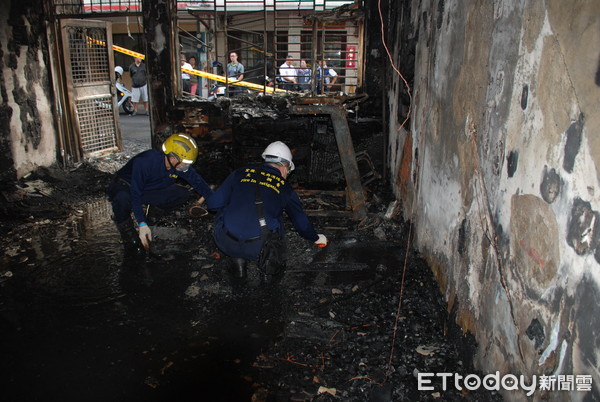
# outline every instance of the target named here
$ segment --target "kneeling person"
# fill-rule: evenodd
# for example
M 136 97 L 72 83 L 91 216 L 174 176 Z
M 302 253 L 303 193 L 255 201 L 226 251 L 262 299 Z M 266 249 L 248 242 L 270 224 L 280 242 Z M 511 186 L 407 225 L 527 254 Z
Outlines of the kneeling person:
M 242 279 L 247 276 L 247 261 L 257 260 L 267 233 L 283 238 L 284 234 L 283 212 L 285 211 L 300 235 L 320 247 L 327 246 L 327 238 L 322 234 L 317 234 L 302 207 L 298 195 L 286 180 L 290 172 L 294 170 L 291 151 L 284 143 L 278 141 L 269 145 L 264 151 L 262 155 L 265 162 L 258 167 L 242 168 L 232 172 L 207 202 L 208 209 L 217 212 L 213 237 L 219 249 L 231 258 L 235 276 Z M 256 203 L 261 204 L 264 217 L 262 230 L 259 221 L 259 210 Z M 262 272 L 264 280 L 272 273 Z
M 142 209 L 143 204 L 158 208 L 165 213 L 175 210 L 187 202 L 192 194 L 188 187 L 177 184 L 177 179 L 181 178 L 191 185 L 196 192 L 208 199 L 212 195 L 213 191 L 201 176 L 190 166 L 196 161 L 198 154 L 198 148 L 196 142 L 190 137 L 184 134 L 174 134 L 167 138 L 162 145 L 162 150 L 153 149 L 142 152 L 133 158 L 119 170 L 107 190 L 109 200 L 112 204 L 113 218 L 115 222 L 127 249 L 131 248 L 139 250 L 140 243 L 147 249 L 152 238 L 146 215 Z M 137 233 L 131 216 L 132 210 L 137 224 Z

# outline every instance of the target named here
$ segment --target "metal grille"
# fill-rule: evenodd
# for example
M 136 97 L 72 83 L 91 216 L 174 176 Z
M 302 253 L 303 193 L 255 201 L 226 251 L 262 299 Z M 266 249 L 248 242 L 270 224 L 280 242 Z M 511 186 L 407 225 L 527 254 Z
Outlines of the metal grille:
M 81 142 L 84 152 L 92 152 L 109 149 L 117 146 L 115 135 L 116 127 L 112 107 L 112 97 L 108 96 L 104 97 L 97 97 L 77 100 L 75 105 L 79 121 Z
M 279 0 L 274 3 L 274 22 L 276 31 L 274 49 L 279 66 L 285 61 L 288 55 L 292 56 L 292 61 L 296 68 L 299 68 L 301 61 L 305 61 L 310 72 L 310 79 L 311 85 L 305 85 L 300 89 L 314 91 L 317 95 L 336 94 L 341 90 L 346 93 L 354 94 L 358 85 L 359 69 L 357 64 L 359 44 L 359 30 L 356 25 L 349 22 L 315 18 L 309 11 L 322 12 L 322 16 L 327 15 L 327 10 L 354 2 L 350 1 L 308 0 Z M 319 61 L 323 61 L 327 66 L 324 73 L 320 73 Z M 329 85 L 336 75 L 334 86 Z M 284 81 L 279 77 L 279 87 Z M 304 15 L 304 18 L 297 18 L 296 15 Z
M 73 226 L 73 235 L 76 237 L 83 237 L 89 229 L 102 227 L 108 223 L 106 222 L 111 222 L 112 213 L 112 205 L 106 198 L 91 202 L 85 205 L 82 216 L 74 218 L 72 222 Z
M 328 125 L 324 122 L 317 122 L 314 129 L 313 144 L 313 149 L 311 154 L 310 175 L 310 181 L 314 183 L 318 182 L 325 183 L 340 183 L 344 181 L 344 176 L 341 165 L 341 161 L 334 134 L 328 129 Z
M 56 15 L 70 15 L 104 13 L 137 13 L 141 12 L 141 0 L 54 0 L 54 10 Z M 273 7 L 273 0 L 177 0 L 177 8 L 182 11 L 189 10 L 214 10 L 220 7 L 224 7 L 224 2 L 228 3 L 227 7 L 232 11 L 244 11 L 260 9 L 268 6 Z M 352 0 L 276 0 L 278 9 L 285 10 L 310 10 L 321 11 L 330 9 L 352 3 Z
M 72 79 L 73 84 L 101 82 L 110 81 L 108 55 L 105 47 L 106 41 L 106 29 L 72 26 L 68 26 L 68 41 Z
M 355 0 L 177 0 L 177 8 L 180 10 L 217 10 L 222 11 L 226 8 L 230 11 L 253 11 L 270 8 L 276 7 L 277 9 L 282 10 L 301 11 L 299 10 L 320 11 L 327 10 L 353 3 Z
M 88 219 L 87 226 L 100 226 L 106 222 L 110 220 L 113 213 L 111 203 L 106 199 L 104 198 L 90 203 L 85 206 L 85 210 L 84 219 Z
M 56 15 L 76 15 L 102 13 L 139 13 L 141 10 L 141 0 L 54 0 L 54 10 Z
M 82 4 L 81 0 L 57 0 L 54 6 L 54 10 L 56 15 L 62 15 L 81 14 L 84 12 L 84 8 Z

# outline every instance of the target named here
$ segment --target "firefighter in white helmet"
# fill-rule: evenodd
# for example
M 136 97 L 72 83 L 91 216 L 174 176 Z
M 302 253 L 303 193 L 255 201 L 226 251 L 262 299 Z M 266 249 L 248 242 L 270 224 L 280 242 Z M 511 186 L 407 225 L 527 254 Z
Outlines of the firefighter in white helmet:
M 326 236 L 317 233 L 301 205 L 299 197 L 287 180 L 288 176 L 295 168 L 290 149 L 280 140 L 268 145 L 262 154 L 264 163 L 256 167 L 241 168 L 231 173 L 208 201 L 208 208 L 217 213 L 213 237 L 219 249 L 231 258 L 234 278 L 243 279 L 247 276 L 247 264 L 249 260 L 257 260 L 266 238 L 272 235 L 282 240 L 284 234 L 283 211 L 287 214 L 300 235 L 319 247 L 325 247 L 328 243 Z M 272 272 L 261 272 L 264 280 L 270 280 L 269 275 L 276 274 Z M 265 230 L 261 230 L 260 213 L 264 215 Z M 256 204 L 262 204 L 262 211 L 258 208 Z

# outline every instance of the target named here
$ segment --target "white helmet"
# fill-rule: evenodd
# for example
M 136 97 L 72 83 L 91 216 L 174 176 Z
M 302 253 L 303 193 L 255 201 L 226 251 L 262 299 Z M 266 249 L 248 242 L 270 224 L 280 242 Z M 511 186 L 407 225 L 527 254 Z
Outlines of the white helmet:
M 120 66 L 116 66 L 114 69 L 115 72 L 122 76 L 124 73 L 124 71 L 122 67 Z
M 290 172 L 294 170 L 295 166 L 292 160 L 292 154 L 290 150 L 287 145 L 280 141 L 276 141 L 268 145 L 263 152 L 262 156 L 265 162 L 279 163 L 284 161 L 289 162 L 290 166 L 289 167 Z

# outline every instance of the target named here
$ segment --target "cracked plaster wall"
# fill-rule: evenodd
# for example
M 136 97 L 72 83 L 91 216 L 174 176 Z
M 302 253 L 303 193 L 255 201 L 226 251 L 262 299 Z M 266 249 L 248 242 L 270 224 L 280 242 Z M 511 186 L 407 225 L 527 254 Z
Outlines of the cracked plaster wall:
M 415 218 L 416 245 L 429 260 L 451 307 L 458 305 L 457 322 L 475 335 L 479 345 L 476 363 L 483 372 L 525 374 L 592 374 L 595 388 L 586 397 L 600 396 L 600 327 L 598 309 L 600 298 L 600 191 L 598 169 L 600 158 L 600 2 L 585 1 L 504 1 L 417 0 L 411 2 L 410 21 L 413 33 L 390 36 L 394 51 L 416 38 L 412 118 L 409 133 L 398 130 L 402 117 L 396 113 L 399 104 L 390 101 L 389 133 L 392 175 L 400 178 L 395 185 L 396 194 L 409 206 L 404 213 Z M 550 393 L 549 398 L 580 400 L 586 393 Z M 401 160 L 412 159 L 410 174 L 403 173 Z M 389 99 L 398 99 L 399 85 L 387 90 Z M 414 188 L 418 180 L 418 192 L 405 192 L 406 187 Z M 511 399 L 524 399 L 523 394 L 509 394 Z M 387 75 L 398 81 L 391 70 Z
M 20 178 L 40 166 L 48 166 L 56 161 L 56 132 L 52 110 L 52 93 L 49 72 L 48 51 L 46 39 L 45 24 L 41 2 L 34 0 L 11 1 L 4 7 L 0 7 L 0 93 L 1 98 L 0 113 L 0 164 L 1 176 L 8 179 Z

